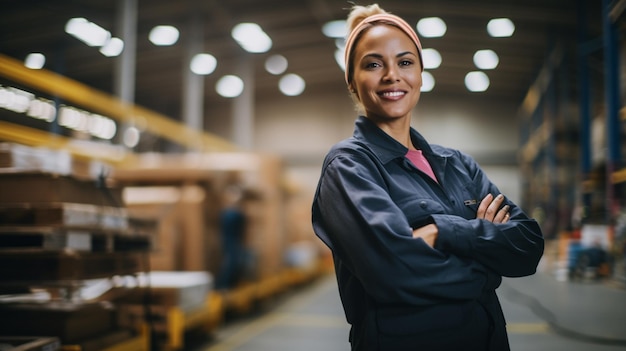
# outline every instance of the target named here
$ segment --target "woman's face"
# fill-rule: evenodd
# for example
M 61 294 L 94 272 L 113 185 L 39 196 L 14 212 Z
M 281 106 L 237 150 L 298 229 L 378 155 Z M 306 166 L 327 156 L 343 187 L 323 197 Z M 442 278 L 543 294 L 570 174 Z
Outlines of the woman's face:
M 401 30 L 389 25 L 376 25 L 363 33 L 354 50 L 353 58 L 354 72 L 351 87 L 364 108 L 367 117 L 378 121 L 410 117 L 412 110 L 419 100 L 422 82 L 421 71 L 421 64 L 415 43 Z

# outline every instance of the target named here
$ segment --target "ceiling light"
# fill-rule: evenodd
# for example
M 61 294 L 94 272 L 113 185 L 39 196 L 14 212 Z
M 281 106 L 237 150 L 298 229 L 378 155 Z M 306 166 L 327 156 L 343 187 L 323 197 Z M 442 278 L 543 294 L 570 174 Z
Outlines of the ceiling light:
M 179 37 L 179 32 L 177 28 L 173 26 L 167 25 L 160 25 L 154 27 L 150 32 L 149 36 L 149 40 L 155 45 L 160 46 L 169 46 L 174 44 L 178 41 Z
M 345 72 L 345 66 L 344 49 L 336 49 L 334 53 L 334 57 L 336 62 L 339 66 L 341 69 L 341 70 Z
M 72 18 L 66 23 L 65 30 L 67 33 L 82 41 L 89 46 L 103 46 L 111 37 L 110 32 L 94 23 L 89 21 L 84 18 Z
M 480 71 L 474 71 L 468 73 L 465 77 L 465 84 L 467 89 L 472 92 L 482 92 L 487 90 L 490 84 L 488 76 L 484 73 Z
M 92 116 L 88 116 L 87 125 L 87 131 L 92 135 L 99 138 L 107 140 L 111 139 L 116 135 L 117 127 L 114 121 L 107 117 L 95 114 L 90 115 Z
M 344 38 L 348 33 L 347 25 L 345 20 L 336 20 L 330 21 L 325 23 L 322 28 L 322 31 L 324 35 L 330 38 Z
M 496 68 L 499 62 L 498 55 L 492 50 L 487 49 L 485 50 L 479 50 L 474 54 L 473 59 L 474 63 L 478 69 L 492 69 Z
M 432 38 L 435 37 L 443 37 L 447 31 L 447 27 L 445 23 L 441 18 L 437 17 L 427 17 L 429 18 L 424 18 L 418 21 L 416 28 L 422 37 Z
M 115 37 L 113 38 L 112 38 L 99 50 L 104 56 L 109 57 L 114 57 L 120 55 L 123 50 L 124 46 L 124 42 L 120 39 Z
M 435 49 L 429 48 L 422 50 L 422 55 L 424 67 L 424 69 L 434 69 L 438 68 L 441 64 L 442 60 L 440 53 Z
M 274 75 L 279 75 L 285 72 L 288 66 L 288 61 L 284 56 L 280 55 L 272 55 L 266 59 L 265 64 L 265 69 L 270 73 Z
M 497 18 L 489 21 L 487 26 L 487 30 L 489 34 L 493 37 L 508 37 L 512 36 L 515 30 L 515 26 L 511 20 L 507 18 Z
M 281 92 L 285 95 L 290 96 L 298 96 L 304 91 L 305 87 L 305 81 L 299 76 L 295 74 L 287 74 L 280 79 L 279 84 L 279 88 Z
M 243 91 L 244 87 L 244 83 L 242 79 L 234 75 L 226 75 L 219 79 L 216 85 L 216 91 L 222 96 L 228 98 L 233 98 L 239 96 Z
M 422 71 L 422 85 L 420 91 L 423 92 L 428 92 L 432 91 L 435 85 L 435 80 L 433 76 L 428 72 L 424 71 L 423 73 Z
M 126 129 L 123 134 L 123 144 L 129 148 L 132 148 L 138 145 L 140 140 L 140 133 L 139 129 L 133 126 L 131 126 Z
M 263 53 L 269 51 L 272 46 L 272 40 L 261 28 L 257 23 L 240 23 L 233 28 L 231 34 L 232 36 L 243 49 L 251 53 Z
M 209 54 L 202 53 L 200 54 L 196 54 L 192 59 L 190 65 L 190 70 L 194 73 L 200 75 L 209 75 L 215 70 L 217 65 L 217 61 L 215 57 Z
M 343 50 L 341 51 L 345 50 L 345 38 L 336 38 L 335 40 L 335 44 L 336 48 Z
M 40 53 L 29 53 L 26 58 L 24 64 L 27 68 L 34 69 L 39 69 L 43 68 L 46 59 L 44 55 Z

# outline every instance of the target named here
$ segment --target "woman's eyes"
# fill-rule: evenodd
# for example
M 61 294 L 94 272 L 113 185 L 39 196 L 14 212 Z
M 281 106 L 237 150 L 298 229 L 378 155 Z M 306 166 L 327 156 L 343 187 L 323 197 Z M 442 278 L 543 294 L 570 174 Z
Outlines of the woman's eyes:
M 378 62 L 369 62 L 371 63 L 366 63 L 365 68 L 370 69 L 378 68 L 384 66 L 380 63 Z M 414 63 L 410 60 L 402 60 L 397 64 L 400 66 L 409 66 L 413 64 Z

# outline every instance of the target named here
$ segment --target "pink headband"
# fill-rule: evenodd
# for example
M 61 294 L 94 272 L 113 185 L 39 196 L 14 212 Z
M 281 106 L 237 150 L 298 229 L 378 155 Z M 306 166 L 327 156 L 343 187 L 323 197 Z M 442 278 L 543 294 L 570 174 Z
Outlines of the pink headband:
M 420 61 L 423 70 L 422 49 L 420 41 L 417 35 L 413 29 L 408 23 L 398 16 L 387 13 L 382 14 L 377 14 L 367 17 L 354 28 L 349 35 L 346 41 L 344 56 L 345 62 L 345 80 L 349 85 L 349 76 L 350 54 L 355 41 L 362 31 L 366 28 L 368 24 L 378 21 L 386 21 L 392 23 L 406 33 L 415 44 L 417 48 Z

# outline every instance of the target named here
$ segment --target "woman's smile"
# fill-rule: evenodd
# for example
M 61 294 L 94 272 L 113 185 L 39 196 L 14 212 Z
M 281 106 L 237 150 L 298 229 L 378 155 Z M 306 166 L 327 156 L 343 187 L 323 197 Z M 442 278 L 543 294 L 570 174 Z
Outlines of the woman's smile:
M 405 96 L 407 92 L 406 91 L 398 90 L 385 90 L 380 92 L 379 91 L 378 95 L 385 99 L 392 100 L 394 101 L 399 100 Z

